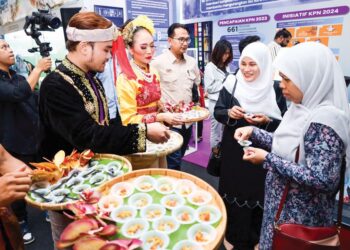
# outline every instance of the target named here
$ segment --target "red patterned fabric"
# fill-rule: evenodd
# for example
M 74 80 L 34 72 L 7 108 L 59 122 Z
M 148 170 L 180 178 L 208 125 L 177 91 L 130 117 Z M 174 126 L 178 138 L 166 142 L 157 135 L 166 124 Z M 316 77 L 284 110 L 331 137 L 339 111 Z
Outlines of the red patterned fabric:
M 160 84 L 159 80 L 157 80 L 155 73 L 153 76 L 153 81 L 150 83 L 144 80 L 138 80 L 138 83 L 141 85 L 138 89 L 138 93 L 139 92 L 136 97 L 137 105 L 138 107 L 147 105 L 150 103 L 160 100 L 161 96 Z

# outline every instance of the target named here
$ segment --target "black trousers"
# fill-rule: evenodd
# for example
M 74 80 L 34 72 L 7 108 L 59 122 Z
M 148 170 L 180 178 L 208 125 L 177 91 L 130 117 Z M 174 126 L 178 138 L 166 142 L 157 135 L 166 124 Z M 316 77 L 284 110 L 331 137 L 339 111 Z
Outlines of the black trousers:
M 240 207 L 235 204 L 230 204 L 224 199 L 226 205 L 227 213 L 227 228 L 225 236 L 226 240 L 233 245 L 235 250 L 253 250 L 255 245 L 258 244 L 260 235 L 262 221 L 263 211 L 260 207 L 256 207 L 251 209 L 246 206 Z

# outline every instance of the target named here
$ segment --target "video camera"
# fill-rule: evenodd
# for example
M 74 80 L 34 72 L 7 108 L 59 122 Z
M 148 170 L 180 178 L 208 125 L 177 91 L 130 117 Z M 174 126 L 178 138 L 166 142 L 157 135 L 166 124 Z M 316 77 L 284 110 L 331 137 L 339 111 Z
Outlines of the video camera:
M 24 25 L 23 29 L 27 35 L 32 37 L 35 41 L 38 46 L 27 50 L 32 53 L 39 52 L 42 57 L 46 57 L 50 56 L 50 51 L 52 51 L 52 47 L 50 47 L 50 42 L 41 42 L 39 37 L 42 33 L 38 31 L 52 31 L 60 27 L 61 23 L 60 19 L 54 16 L 47 10 L 38 10 L 38 12 L 33 12 L 31 16 L 26 16 Z

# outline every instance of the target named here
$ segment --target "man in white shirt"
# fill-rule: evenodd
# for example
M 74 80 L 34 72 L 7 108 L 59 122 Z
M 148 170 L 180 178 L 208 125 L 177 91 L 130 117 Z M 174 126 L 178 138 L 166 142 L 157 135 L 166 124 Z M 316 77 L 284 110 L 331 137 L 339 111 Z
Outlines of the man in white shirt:
M 269 43 L 268 46 L 269 47 L 273 62 L 279 51 L 282 47 L 286 47 L 290 41 L 290 40 L 292 37 L 291 33 L 286 29 L 284 28 L 279 30 L 278 30 L 276 34 L 275 35 L 274 40 Z
M 192 100 L 192 88 L 194 84 L 199 85 L 201 79 L 196 60 L 186 54 L 187 48 L 191 41 L 188 28 L 184 24 L 174 23 L 168 29 L 168 41 L 170 48 L 162 54 L 155 58 L 151 65 L 158 70 L 160 76 L 161 90 L 162 96 L 161 98 L 162 102 L 168 102 L 176 104 L 182 101 L 189 104 Z M 184 140 L 181 149 L 167 156 L 167 160 L 168 168 L 173 169 L 180 170 L 181 160 L 184 155 L 192 133 L 192 126 L 186 125 L 174 126 L 172 129 L 182 135 Z

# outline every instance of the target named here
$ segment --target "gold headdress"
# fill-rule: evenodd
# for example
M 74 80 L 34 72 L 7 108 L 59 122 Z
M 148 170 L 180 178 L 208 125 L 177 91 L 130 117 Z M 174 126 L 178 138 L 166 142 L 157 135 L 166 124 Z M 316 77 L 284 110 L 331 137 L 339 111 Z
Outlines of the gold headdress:
M 155 31 L 153 22 L 151 19 L 144 15 L 140 15 L 132 21 L 126 25 L 122 32 L 122 35 L 126 45 L 132 43 L 133 39 L 134 31 L 135 31 L 137 27 L 142 27 L 149 31 L 153 37 L 154 33 L 155 35 Z

